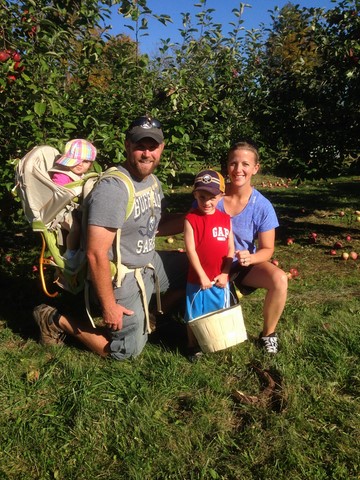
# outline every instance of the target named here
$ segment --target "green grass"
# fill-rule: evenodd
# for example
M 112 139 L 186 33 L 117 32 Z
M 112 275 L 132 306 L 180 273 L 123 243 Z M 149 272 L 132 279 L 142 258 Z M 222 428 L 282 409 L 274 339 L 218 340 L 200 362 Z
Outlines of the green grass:
M 276 357 L 270 358 L 257 348 L 254 341 L 260 330 L 263 292 L 259 291 L 241 300 L 249 341 L 224 351 L 208 354 L 198 364 L 190 364 L 184 356 L 184 328 L 176 317 L 164 320 L 139 358 L 123 363 L 101 359 L 71 343 L 62 348 L 43 347 L 37 343 L 37 331 L 31 317 L 31 309 L 39 302 L 48 301 L 53 304 L 73 300 L 79 310 L 82 301 L 63 294 L 56 300 L 46 300 L 40 289 L 37 273 L 32 271 L 40 241 L 34 234 L 22 236 L 21 226 L 11 226 L 1 237 L 0 281 L 2 298 L 0 309 L 1 414 L 0 419 L 0 479 L 103 479 L 168 480 L 223 479 L 360 480 L 360 366 L 360 297 L 359 261 L 342 261 L 340 252 L 334 257 L 327 255 L 334 242 L 341 240 L 346 251 L 360 251 L 360 225 L 353 212 L 359 209 L 359 178 L 346 179 L 269 188 L 269 177 L 258 177 L 258 188 L 275 203 L 281 223 L 277 237 L 276 256 L 285 272 L 296 266 L 300 275 L 290 281 L 288 301 L 279 328 L 281 350 Z M 256 373 L 256 366 L 272 372 L 280 385 L 277 398 L 271 403 L 242 404 L 232 395 L 235 389 L 257 397 L 264 387 Z M 188 188 L 176 187 L 170 197 L 174 209 L 184 208 L 192 202 Z M 183 248 L 182 235 L 177 235 L 173 244 L 159 238 L 158 248 Z M 319 233 L 317 242 L 310 245 L 307 234 L 313 231 Z M 296 238 L 293 245 L 285 245 L 289 236 Z M 352 236 L 351 242 L 344 241 L 347 234 Z

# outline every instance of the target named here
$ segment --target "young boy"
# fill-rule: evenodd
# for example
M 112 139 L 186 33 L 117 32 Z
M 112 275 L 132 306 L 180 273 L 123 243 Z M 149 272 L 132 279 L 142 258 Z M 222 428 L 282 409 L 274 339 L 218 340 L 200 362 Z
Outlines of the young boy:
M 52 181 L 58 185 L 65 185 L 82 178 L 89 170 L 96 158 L 97 152 L 96 148 L 88 141 L 81 139 L 75 139 L 70 141 L 66 144 L 64 154 L 55 160 L 55 165 L 49 172 Z M 70 220 L 65 218 L 61 225 L 68 233 L 66 237 L 66 245 L 67 249 L 64 255 L 65 258 L 70 259 L 75 255 L 79 247 L 80 241 L 80 221 L 77 210 L 73 210 Z
M 228 276 L 234 255 L 234 242 L 230 216 L 217 210 L 216 207 L 225 192 L 225 181 L 221 174 L 213 170 L 203 170 L 195 176 L 193 193 L 197 203 L 197 208 L 185 216 L 184 238 L 189 264 L 186 292 L 186 303 L 185 322 L 210 312 L 229 306 L 229 280 Z M 194 362 L 202 353 L 189 326 L 187 326 L 189 354 L 189 359 Z

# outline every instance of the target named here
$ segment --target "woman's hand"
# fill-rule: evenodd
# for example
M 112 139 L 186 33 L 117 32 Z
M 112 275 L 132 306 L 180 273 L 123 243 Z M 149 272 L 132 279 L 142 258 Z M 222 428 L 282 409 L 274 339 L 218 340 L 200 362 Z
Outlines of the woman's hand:
M 249 251 L 247 250 L 238 250 L 234 253 L 237 258 L 240 265 L 240 266 L 247 267 L 251 265 L 251 255 Z

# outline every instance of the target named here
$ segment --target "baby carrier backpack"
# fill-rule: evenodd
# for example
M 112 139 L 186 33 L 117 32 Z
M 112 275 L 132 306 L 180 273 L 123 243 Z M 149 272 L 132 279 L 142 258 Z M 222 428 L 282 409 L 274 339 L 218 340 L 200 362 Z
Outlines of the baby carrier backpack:
M 85 289 L 87 276 L 86 243 L 87 217 L 86 198 L 92 189 L 101 179 L 111 175 L 123 182 L 127 187 L 129 199 L 126 212 L 126 220 L 131 213 L 134 206 L 135 193 L 132 181 L 115 167 L 110 168 L 100 173 L 94 172 L 88 173 L 82 178 L 63 186 L 55 184 L 50 177 L 49 171 L 56 171 L 53 167 L 55 159 L 60 154 L 58 150 L 50 146 L 44 145 L 35 147 L 20 160 L 16 167 L 14 192 L 20 199 L 25 216 L 33 231 L 41 233 L 42 245 L 39 263 L 39 271 L 43 290 L 47 296 L 54 297 L 58 295 L 58 291 L 50 293 L 47 288 L 44 273 L 45 266 L 51 266 L 55 268 L 54 281 L 59 287 L 74 294 L 76 294 Z M 68 259 L 63 256 L 66 249 L 61 224 L 65 219 L 71 219 L 72 212 L 81 207 L 82 219 L 80 247 L 73 258 Z M 117 264 L 111 266 L 115 276 L 121 261 L 119 253 L 116 260 Z M 118 253 L 120 252 L 120 229 L 117 234 Z M 89 314 L 88 304 L 86 301 L 87 310 Z

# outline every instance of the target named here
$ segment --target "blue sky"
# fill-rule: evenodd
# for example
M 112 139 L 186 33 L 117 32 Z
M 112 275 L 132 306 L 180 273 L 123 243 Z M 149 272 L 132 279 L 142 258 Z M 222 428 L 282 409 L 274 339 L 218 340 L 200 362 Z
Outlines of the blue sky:
M 172 42 L 181 42 L 181 37 L 178 30 L 182 28 L 182 18 L 181 13 L 190 12 L 195 21 L 195 14 L 202 10 L 193 6 L 197 0 L 148 0 L 147 4 L 152 11 L 157 14 L 166 14 L 171 16 L 173 23 L 165 26 L 154 20 L 149 20 L 148 36 L 140 38 L 140 49 L 142 53 L 154 54 L 158 49 L 161 44 L 160 39 L 170 38 Z M 289 3 L 288 0 L 251 0 L 248 2 L 241 2 L 251 6 L 245 8 L 242 18 L 244 22 L 242 26 L 246 29 L 258 28 L 262 22 L 267 26 L 271 26 L 271 19 L 269 10 L 273 10 L 277 7 L 282 8 L 285 4 Z M 232 0 L 207 0 L 206 7 L 216 9 L 212 14 L 214 23 L 219 23 L 223 25 L 223 31 L 225 35 L 233 29 L 228 23 L 236 20 L 232 12 L 233 7 L 239 9 L 241 1 Z M 117 13 L 117 8 L 113 7 L 112 12 L 111 24 L 113 28 L 110 33 L 114 35 L 124 33 L 134 39 L 134 33 L 124 25 L 131 24 L 131 20 L 125 19 Z M 295 0 L 291 3 L 297 4 L 301 7 L 312 7 L 328 9 L 334 8 L 339 1 L 334 2 L 330 0 Z

